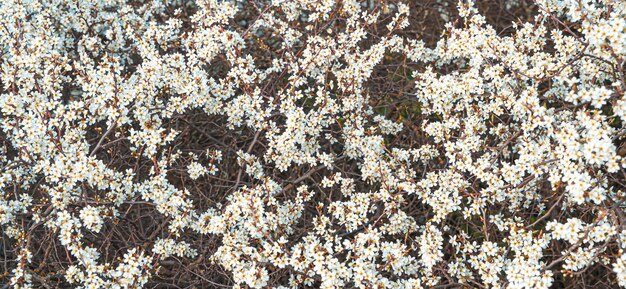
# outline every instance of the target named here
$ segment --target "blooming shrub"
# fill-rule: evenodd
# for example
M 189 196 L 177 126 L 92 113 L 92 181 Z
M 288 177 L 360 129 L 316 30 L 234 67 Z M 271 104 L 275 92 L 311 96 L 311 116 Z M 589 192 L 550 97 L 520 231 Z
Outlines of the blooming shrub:
M 626 152 L 623 138 L 626 134 L 626 2 L 614 0 L 578 1 L 567 0 L 499 1 L 424 2 L 287 0 L 263 1 L 77 1 L 5 1 L 0 3 L 0 123 L 0 223 L 2 230 L 0 283 L 17 288 L 207 288 L 494 288 L 626 287 Z

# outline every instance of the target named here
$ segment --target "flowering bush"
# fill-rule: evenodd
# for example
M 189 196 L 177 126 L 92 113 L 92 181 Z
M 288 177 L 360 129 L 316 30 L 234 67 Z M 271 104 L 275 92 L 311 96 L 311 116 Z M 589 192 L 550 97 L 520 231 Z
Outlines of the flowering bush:
M 617 0 L 462 1 L 424 4 L 420 1 L 293 0 L 239 1 L 8 0 L 0 4 L 0 123 L 0 225 L 2 229 L 0 283 L 12 288 L 267 288 L 506 288 L 626 287 L 626 147 L 623 138 L 626 134 L 626 2 Z

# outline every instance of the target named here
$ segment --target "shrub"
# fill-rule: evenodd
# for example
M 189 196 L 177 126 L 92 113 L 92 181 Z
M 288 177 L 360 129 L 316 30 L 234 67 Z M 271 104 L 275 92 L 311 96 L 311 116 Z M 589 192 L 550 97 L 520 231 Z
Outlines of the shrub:
M 626 287 L 625 169 L 626 69 L 626 2 L 610 0 L 464 1 L 301 1 L 121 1 L 6 1 L 0 4 L 1 83 L 0 94 L 0 223 L 2 230 L 0 283 L 16 288 L 498 288 Z

